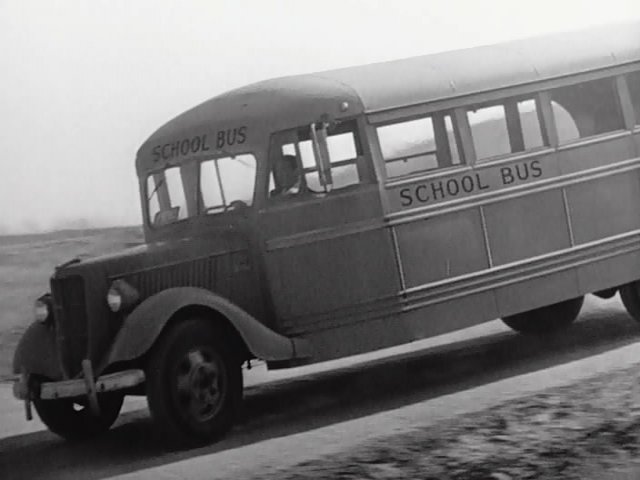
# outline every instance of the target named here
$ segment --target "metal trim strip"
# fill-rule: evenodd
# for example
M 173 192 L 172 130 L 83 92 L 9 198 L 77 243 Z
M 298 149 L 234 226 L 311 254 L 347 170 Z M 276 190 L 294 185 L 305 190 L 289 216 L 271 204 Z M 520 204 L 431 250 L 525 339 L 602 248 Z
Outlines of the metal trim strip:
M 365 220 L 346 225 L 334 226 L 271 239 L 266 241 L 266 250 L 270 252 L 275 250 L 313 243 L 319 241 L 324 241 L 376 230 L 386 227 L 386 223 L 380 218 L 372 220 Z
M 525 266 L 532 265 L 532 268 L 541 268 L 537 264 L 558 259 L 569 256 L 588 257 L 588 261 L 599 261 L 600 257 L 594 257 L 592 251 L 604 247 L 608 247 L 610 243 L 611 248 L 615 247 L 614 243 L 619 243 L 623 248 L 628 243 L 638 243 L 636 249 L 640 249 L 640 228 L 626 233 L 608 237 L 600 240 L 590 242 L 573 247 L 534 257 L 529 258 L 487 269 L 451 278 L 428 283 L 410 288 L 398 294 L 400 295 L 407 296 L 415 293 L 469 280 L 473 280 L 516 269 Z
M 400 291 L 394 296 L 370 301 L 349 309 L 322 313 L 306 319 L 305 323 L 295 328 L 295 335 L 326 330 L 373 320 L 398 313 L 405 312 L 514 284 L 533 278 L 537 278 L 640 250 L 640 229 L 564 250 L 560 253 L 548 254 L 502 266 L 423 285 Z M 295 326 L 298 320 L 294 318 L 286 322 L 289 327 Z M 562 255 L 566 258 L 556 258 Z

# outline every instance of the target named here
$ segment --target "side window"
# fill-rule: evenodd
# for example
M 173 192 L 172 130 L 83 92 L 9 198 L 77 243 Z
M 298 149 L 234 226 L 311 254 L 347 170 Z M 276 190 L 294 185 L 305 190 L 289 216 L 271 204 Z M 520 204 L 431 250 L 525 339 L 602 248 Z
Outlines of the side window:
M 521 125 L 523 138 L 523 150 L 530 150 L 546 146 L 546 143 L 542 134 L 542 127 L 540 121 L 540 114 L 537 102 L 533 99 L 529 99 L 525 100 L 517 101 L 517 108 Z
M 551 106 L 558 134 L 558 139 L 561 144 L 576 140 L 580 138 L 578 128 L 571 114 L 561 105 L 555 101 L 551 101 Z
M 271 171 L 269 189 L 269 196 L 273 198 L 280 197 L 292 197 L 306 193 L 324 193 L 325 189 L 320 178 L 321 165 L 318 146 L 314 146 L 314 140 L 311 136 L 311 126 L 291 131 L 281 132 L 275 136 L 271 151 Z M 328 162 L 328 175 L 331 181 L 331 190 L 338 190 L 359 183 L 358 160 L 362 154 L 361 146 L 355 121 L 350 121 L 331 126 L 326 131 L 326 155 Z
M 495 105 L 487 107 L 468 110 L 467 115 L 472 135 L 477 160 L 480 160 L 511 153 L 511 150 L 504 105 Z
M 640 126 L 640 72 L 634 72 L 626 75 L 626 80 L 630 94 L 635 113 L 635 124 Z
M 438 113 L 427 117 L 384 125 L 376 128 L 388 179 L 459 165 L 461 162 L 455 138 L 453 123 L 450 115 Z
M 472 135 L 477 160 L 480 161 L 494 157 L 531 150 L 545 146 L 545 142 L 542 133 L 538 106 L 536 100 L 532 98 L 508 98 L 497 104 L 475 106 L 467 110 L 467 115 Z
M 619 103 L 617 89 L 613 78 L 606 78 L 558 88 L 550 90 L 551 99 L 570 115 L 578 132 L 569 129 L 565 130 L 562 126 L 558 127 L 559 143 L 564 144 L 577 138 L 571 133 L 577 133 L 579 139 L 624 129 L 624 121 Z M 561 125 L 564 121 L 557 115 L 561 110 L 557 107 L 552 109 L 556 115 L 556 123 Z
M 312 141 L 310 139 L 301 141 L 286 144 L 282 146 L 282 153 L 285 155 L 299 156 L 301 161 L 303 171 L 304 171 L 305 182 L 308 187 L 314 190 L 321 190 L 321 188 L 317 171 L 316 158 L 313 147 Z
M 256 168 L 255 156 L 248 154 L 244 154 L 231 157 L 226 157 L 203 161 L 200 165 L 200 186 L 202 206 L 205 213 L 219 213 L 230 209 L 246 207 L 252 205 L 255 184 Z
M 344 133 L 330 133 L 327 137 L 327 144 L 332 174 L 333 188 L 338 189 L 359 183 L 359 178 L 356 161 L 359 155 L 354 131 L 348 131 Z

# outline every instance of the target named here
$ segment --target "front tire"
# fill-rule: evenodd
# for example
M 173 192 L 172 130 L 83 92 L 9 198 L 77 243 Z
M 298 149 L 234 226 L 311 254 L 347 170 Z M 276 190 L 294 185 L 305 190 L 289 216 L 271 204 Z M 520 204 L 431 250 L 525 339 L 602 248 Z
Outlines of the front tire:
M 165 333 L 154 348 L 149 359 L 147 369 L 147 394 L 150 411 L 165 442 L 173 445 L 204 444 L 218 439 L 231 428 L 237 415 L 242 398 L 242 379 L 241 364 L 230 347 L 229 339 L 215 329 L 211 321 L 200 318 L 192 318 L 180 322 Z
M 563 330 L 569 327 L 577 317 L 584 301 L 584 297 L 577 298 L 568 300 L 529 311 L 506 317 L 502 319 L 505 324 L 516 331 L 525 334 L 548 334 Z
M 34 405 L 39 417 L 52 432 L 68 440 L 81 440 L 90 438 L 105 432 L 113 425 L 119 414 L 123 403 L 124 395 L 117 393 L 106 393 L 98 395 L 98 401 L 100 408 L 100 415 L 96 416 L 92 413 L 87 400 L 71 399 L 62 399 L 52 400 L 34 399 Z

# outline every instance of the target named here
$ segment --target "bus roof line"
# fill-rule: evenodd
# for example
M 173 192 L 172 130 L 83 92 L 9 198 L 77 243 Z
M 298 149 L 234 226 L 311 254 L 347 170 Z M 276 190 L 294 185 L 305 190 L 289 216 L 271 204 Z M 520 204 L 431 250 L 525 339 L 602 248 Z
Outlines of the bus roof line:
M 188 136 L 218 125 L 227 128 L 241 122 L 268 122 L 272 131 L 296 127 L 315 120 L 317 116 L 329 113 L 339 118 L 363 114 L 370 114 L 457 98 L 611 68 L 620 67 L 640 61 L 640 21 L 518 40 L 499 44 L 450 51 L 372 64 L 265 80 L 222 93 L 178 115 L 150 135 L 138 152 L 139 169 L 146 170 L 150 161 L 140 159 L 149 156 L 151 148 L 164 141 L 176 141 L 180 135 Z M 345 102 L 349 103 L 348 111 L 342 112 L 339 107 Z
M 337 80 L 355 90 L 363 101 L 366 113 L 372 113 L 489 91 L 629 64 L 640 61 L 640 21 L 516 40 L 509 42 L 462 49 L 333 70 L 319 73 L 325 77 Z

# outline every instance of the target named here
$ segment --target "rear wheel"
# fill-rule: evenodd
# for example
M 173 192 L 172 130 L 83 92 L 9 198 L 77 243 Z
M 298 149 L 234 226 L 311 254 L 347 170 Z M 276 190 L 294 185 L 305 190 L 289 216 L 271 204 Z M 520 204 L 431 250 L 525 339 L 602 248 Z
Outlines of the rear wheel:
M 578 316 L 583 303 L 584 296 L 550 305 L 533 310 L 510 316 L 505 317 L 502 319 L 505 324 L 517 332 L 528 334 L 543 334 L 556 332 L 568 328 Z
M 68 440 L 80 440 L 96 436 L 108 430 L 116 420 L 122 407 L 124 396 L 118 393 L 106 393 L 98 395 L 98 401 L 100 408 L 100 414 L 96 416 L 92 413 L 87 399 L 62 399 L 52 400 L 34 399 L 34 406 L 41 420 L 52 432 Z
M 626 310 L 631 315 L 633 319 L 640 322 L 640 282 L 636 281 L 637 282 L 632 282 L 623 286 L 619 289 L 621 299 Z
M 229 339 L 215 329 L 207 319 L 191 318 L 175 325 L 163 335 L 153 350 L 147 366 L 147 394 L 150 411 L 165 441 L 171 444 L 203 444 L 217 439 L 230 429 L 236 417 L 242 398 L 242 379 L 241 364 L 230 347 Z

